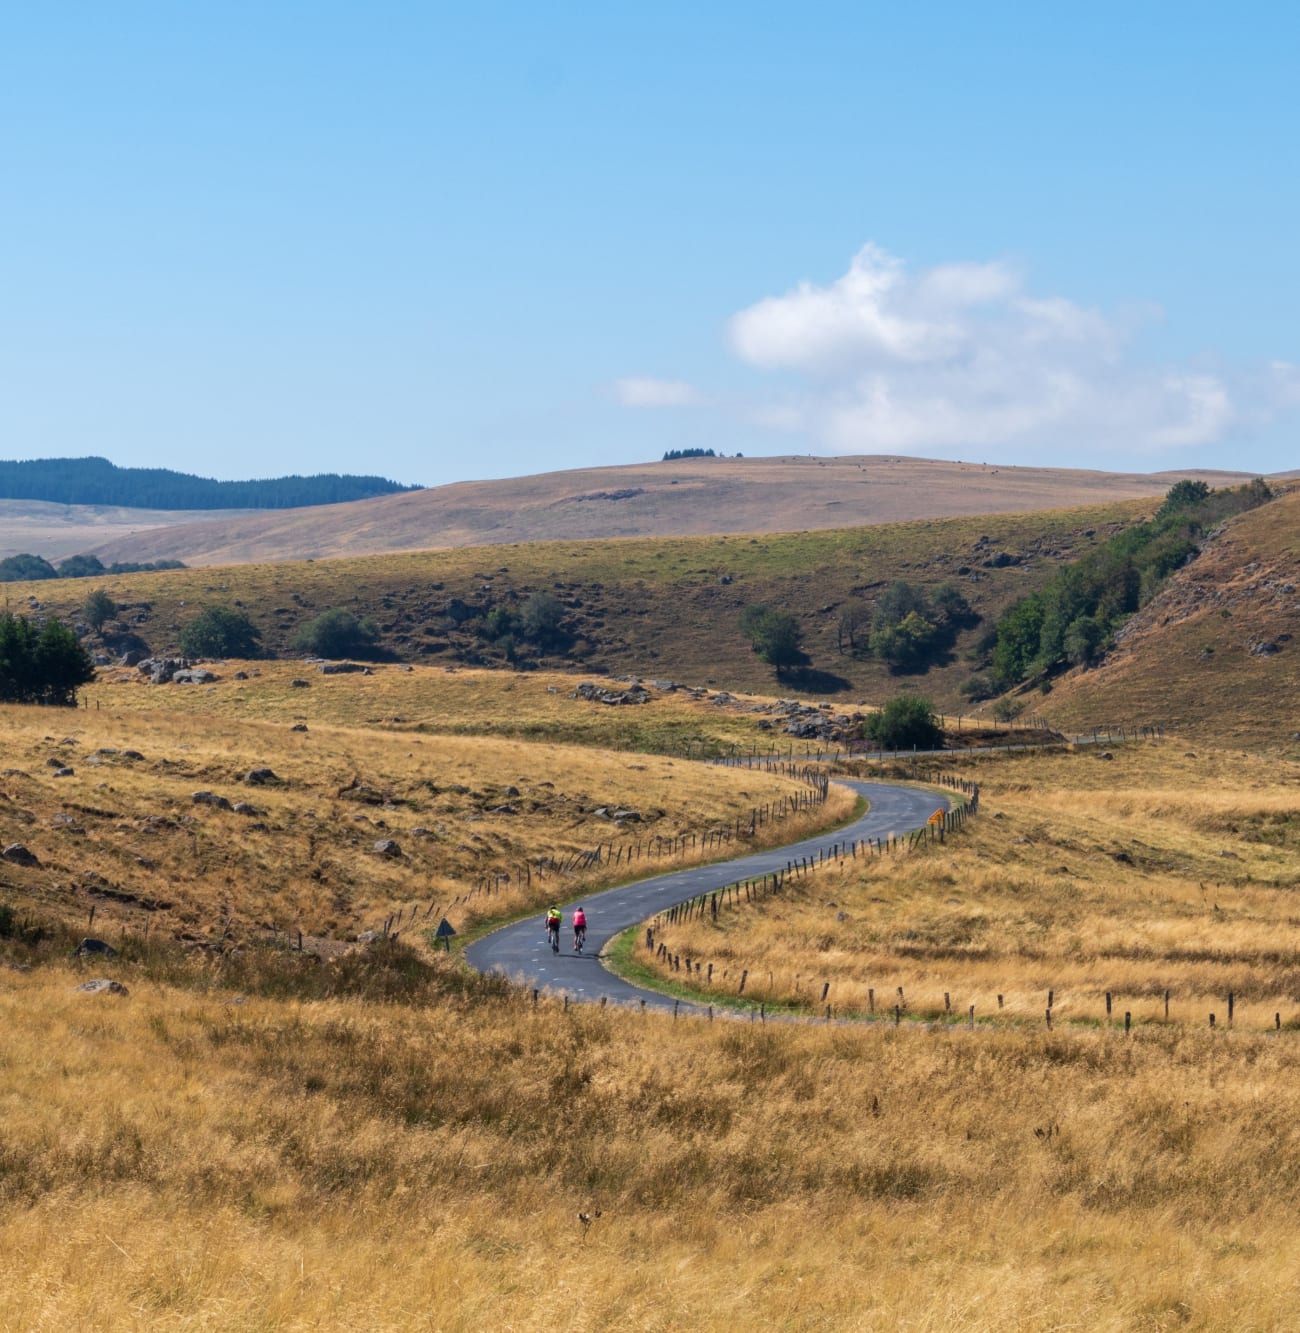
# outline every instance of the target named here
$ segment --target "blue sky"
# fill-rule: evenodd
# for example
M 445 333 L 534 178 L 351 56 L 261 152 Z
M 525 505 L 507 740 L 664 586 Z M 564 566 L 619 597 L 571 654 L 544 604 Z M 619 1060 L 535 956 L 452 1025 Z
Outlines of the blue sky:
M 1300 466 L 1300 247 L 1299 11 L 1291 4 L 895 5 L 565 5 L 152 4 L 5 6 L 0 22 L 0 457 L 102 456 L 227 478 L 317 471 L 374 472 L 424 484 L 656 458 L 668 447 L 746 454 L 860 452 L 1147 470 L 1188 465 L 1275 471 Z

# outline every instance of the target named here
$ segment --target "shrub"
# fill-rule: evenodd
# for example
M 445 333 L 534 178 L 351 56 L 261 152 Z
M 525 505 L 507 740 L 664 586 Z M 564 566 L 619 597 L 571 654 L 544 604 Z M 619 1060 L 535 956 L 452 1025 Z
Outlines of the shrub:
M 792 614 L 774 609 L 762 603 L 746 608 L 740 619 L 741 628 L 750 638 L 755 652 L 767 663 L 774 666 L 779 674 L 786 668 L 802 664 L 807 660 L 802 650 L 802 637 L 798 622 Z
M 228 606 L 217 605 L 206 608 L 183 628 L 179 637 L 179 645 L 182 653 L 189 657 L 226 657 L 251 658 L 259 655 L 261 632 L 244 612 Z
M 917 695 L 899 695 L 889 701 L 881 711 L 870 716 L 865 727 L 867 735 L 883 749 L 904 749 L 908 748 L 929 749 L 939 748 L 943 742 L 943 733 L 929 700 Z
M 116 615 L 118 608 L 113 599 L 102 589 L 96 589 L 89 593 L 82 606 L 80 613 L 83 619 L 96 631 L 100 630 L 104 623 Z
M 370 621 L 359 620 L 351 612 L 341 609 L 333 609 L 323 612 L 298 630 L 292 642 L 297 649 L 317 656 L 333 658 L 372 655 L 378 641 L 378 631 Z

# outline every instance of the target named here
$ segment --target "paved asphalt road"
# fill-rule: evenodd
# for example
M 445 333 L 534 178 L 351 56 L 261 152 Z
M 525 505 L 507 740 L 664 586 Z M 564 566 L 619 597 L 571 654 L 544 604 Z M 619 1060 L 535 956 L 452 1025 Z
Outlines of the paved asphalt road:
M 492 932 L 466 948 L 467 960 L 481 972 L 499 971 L 530 986 L 567 994 L 576 1001 L 595 1001 L 604 996 L 611 1002 L 673 1009 L 674 999 L 633 985 L 609 973 L 599 961 L 600 951 L 619 933 L 682 901 L 742 880 L 785 869 L 787 862 L 828 851 L 834 844 L 899 835 L 919 827 L 938 808 L 952 805 L 946 797 L 927 791 L 872 782 L 850 781 L 843 783 L 869 800 L 870 810 L 851 825 L 786 846 L 757 852 L 732 860 L 677 871 L 584 896 L 565 909 L 560 952 L 554 955 L 546 941 L 541 909 L 536 916 Z M 572 950 L 571 907 L 581 902 L 589 919 L 586 950 L 580 957 Z

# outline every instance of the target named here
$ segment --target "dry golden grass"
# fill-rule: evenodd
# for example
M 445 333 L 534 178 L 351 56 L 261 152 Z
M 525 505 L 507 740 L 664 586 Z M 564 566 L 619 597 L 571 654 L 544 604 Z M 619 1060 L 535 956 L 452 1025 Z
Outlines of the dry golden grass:
M 1159 497 L 1181 476 L 1202 476 L 1216 486 L 1250 479 L 1248 474 L 1217 473 L 1122 474 L 1061 469 L 990 467 L 979 464 L 880 456 L 815 458 L 799 456 L 750 459 L 693 459 L 546 473 L 525 477 L 461 483 L 349 504 L 244 515 L 214 514 L 180 528 L 158 528 L 109 541 L 107 533 L 96 538 L 106 561 L 179 558 L 195 566 L 452 547 L 644 536 L 783 532 L 1060 508 Z
M 721 913 L 720 918 L 661 925 L 656 942 L 705 968 L 704 976 L 653 964 L 672 984 L 703 992 L 711 962 L 716 996 L 735 998 L 742 971 L 748 971 L 744 997 L 753 1003 L 817 1005 L 826 981 L 836 1010 L 863 1013 L 892 1014 L 901 987 L 908 1016 L 944 1016 L 946 991 L 953 1017 L 964 1017 L 973 1004 L 978 1018 L 1043 1022 L 1050 991 L 1057 1023 L 1105 1021 L 1105 992 L 1112 992 L 1113 1021 L 1162 1022 L 1167 989 L 1172 1020 L 1203 1026 L 1212 1011 L 1225 1024 L 1227 994 L 1234 994 L 1237 1027 L 1300 1026 L 1300 922 L 1293 899 L 1300 882 L 1300 767 L 1209 750 L 1193 755 L 1172 744 L 1115 747 L 1110 762 L 1090 751 L 963 760 L 961 770 L 983 782 L 982 814 L 943 844 L 884 859 L 851 860 L 790 884 L 780 897 Z M 650 963 L 641 947 L 636 962 Z
M 606 869 L 559 874 L 537 862 L 604 846 L 643 848 L 636 871 L 719 854 L 694 844 L 677 859 L 648 857 L 648 843 L 733 826 L 754 808 L 796 789 L 790 779 L 646 755 L 613 754 L 595 749 L 318 724 L 294 733 L 287 718 L 275 722 L 225 714 L 198 691 L 142 687 L 121 691 L 155 707 L 175 703 L 178 711 L 0 709 L 6 736 L 6 771 L 0 775 L 0 845 L 21 840 L 42 860 L 39 869 L 0 863 L 4 900 L 84 920 L 94 904 L 97 929 L 142 930 L 146 922 L 202 940 L 221 935 L 233 915 L 241 937 L 251 930 L 301 930 L 309 936 L 347 937 L 407 905 L 437 905 L 462 930 L 486 916 L 509 915 L 558 892 L 565 898 L 609 877 Z M 852 804 L 842 797 L 817 811 L 760 829 L 768 844 L 843 817 Z M 194 802 L 197 790 L 253 806 L 246 815 Z M 490 895 L 464 896 L 486 876 L 509 875 Z M 278 781 L 250 786 L 249 770 L 271 766 Z M 401 857 L 375 854 L 377 841 L 397 841 Z M 620 807 L 640 815 L 635 823 L 609 818 Z M 53 777 L 57 762 L 72 766 L 73 776 Z
M 448 1329 L 736 1328 L 965 1330 L 1289 1328 L 1298 1296 L 1295 1213 L 1300 1204 L 1300 1048 L 1293 1040 L 1173 1030 L 1064 1034 L 764 1026 L 546 1006 L 484 994 L 411 1007 L 335 1001 L 301 1004 L 193 996 L 128 972 L 129 999 L 76 994 L 67 963 L 23 975 L 1 972 L 0 1139 L 0 1320 L 5 1328 Z M 585 1237 L 576 1214 L 602 1210 Z
M 1273 750 L 1300 759 L 1294 699 L 1300 687 L 1300 646 L 1295 639 L 1300 601 L 1300 490 L 1298 486 L 1270 503 L 1233 519 L 1216 538 L 1206 541 L 1202 555 L 1171 578 L 1167 586 L 1126 626 L 1122 642 L 1097 670 L 1070 673 L 1047 697 L 1030 704 L 1065 726 L 1092 725 L 1101 719 L 1166 723 L 1201 743 Z M 1271 642 L 1278 651 L 1263 655 L 1250 652 L 1260 642 Z

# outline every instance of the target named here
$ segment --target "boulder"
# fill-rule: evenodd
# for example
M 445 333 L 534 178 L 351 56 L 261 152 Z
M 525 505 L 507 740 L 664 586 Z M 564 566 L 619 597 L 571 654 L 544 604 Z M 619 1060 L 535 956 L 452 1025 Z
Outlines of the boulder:
M 66 766 L 60 766 L 50 775 L 56 778 L 61 778 L 73 776 L 75 771 L 72 767 Z
M 0 854 L 0 858 L 13 864 L 29 867 L 39 867 L 41 863 L 37 855 L 23 844 L 15 842 L 6 846 Z
M 296 732 L 307 732 L 309 729 L 305 723 L 296 723 L 291 727 L 291 731 Z
M 375 842 L 373 850 L 376 854 L 391 858 L 399 858 L 402 854 L 400 846 L 394 839 L 380 839 Z
M 249 802 L 241 801 L 233 803 L 232 811 L 237 814 L 255 817 L 262 812 Z
M 81 984 L 74 989 L 79 992 L 93 994 L 113 994 L 125 997 L 130 993 L 124 985 L 117 981 L 104 978 L 98 978 Z
M 219 809 L 232 810 L 231 802 L 226 798 L 208 791 L 198 791 L 193 793 L 192 798 L 193 803 L 205 804 Z
M 309 682 L 303 679 L 295 678 L 290 681 L 290 686 L 293 688 L 309 688 Z
M 183 668 L 174 672 L 172 676 L 172 683 L 179 684 L 208 684 L 219 680 L 219 676 L 215 673 L 204 668 Z
M 276 782 L 280 780 L 273 770 L 268 767 L 260 767 L 250 770 L 245 777 L 245 783 L 252 785 L 261 785 L 271 782 Z
M 341 662 L 326 662 L 319 665 L 317 670 L 322 674 L 328 675 L 337 674 L 373 674 L 372 669 L 361 664 L 347 661 Z
M 74 951 L 74 956 L 82 957 L 96 955 L 111 959 L 117 956 L 117 950 L 103 940 L 92 937 L 85 937 Z

